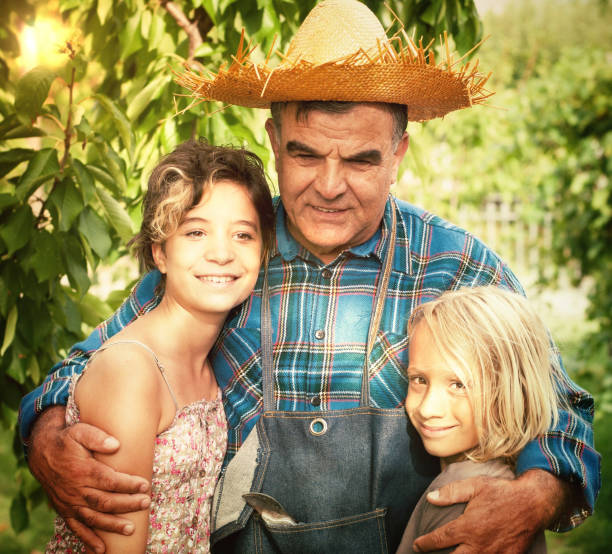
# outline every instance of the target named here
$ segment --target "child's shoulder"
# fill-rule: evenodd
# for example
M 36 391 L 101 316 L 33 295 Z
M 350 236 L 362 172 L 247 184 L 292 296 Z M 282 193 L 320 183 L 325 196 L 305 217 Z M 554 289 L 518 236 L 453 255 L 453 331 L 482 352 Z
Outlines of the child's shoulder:
M 90 361 L 79 383 L 77 391 L 89 390 L 92 394 L 102 394 L 106 392 L 116 395 L 120 393 L 128 394 L 132 392 L 145 397 L 158 394 L 163 383 L 159 363 L 155 354 L 145 343 L 135 340 L 112 338 L 97 351 Z
M 510 466 L 502 460 L 495 459 L 484 462 L 477 462 L 468 460 L 452 463 L 446 467 L 439 477 L 445 481 L 445 483 L 476 476 L 485 476 L 510 479 L 514 478 L 514 474 Z

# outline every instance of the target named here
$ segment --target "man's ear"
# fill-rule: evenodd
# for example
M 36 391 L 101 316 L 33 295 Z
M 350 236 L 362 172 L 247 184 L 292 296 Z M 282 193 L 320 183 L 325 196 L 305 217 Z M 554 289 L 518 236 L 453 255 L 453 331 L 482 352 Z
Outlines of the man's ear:
M 162 274 L 166 274 L 167 270 L 166 269 L 166 256 L 164 250 L 163 244 L 159 243 L 153 243 L 151 247 L 152 255 L 155 263 L 158 269 Z
M 400 165 L 407 151 L 409 144 L 409 136 L 407 132 L 405 132 L 399 142 L 396 148 L 394 155 L 394 175 L 397 179 L 397 174 Z
M 278 165 L 280 158 L 280 137 L 278 135 L 276 127 L 272 118 L 268 118 L 265 124 L 265 127 L 270 140 L 271 145 L 275 158 L 275 167 L 278 172 Z

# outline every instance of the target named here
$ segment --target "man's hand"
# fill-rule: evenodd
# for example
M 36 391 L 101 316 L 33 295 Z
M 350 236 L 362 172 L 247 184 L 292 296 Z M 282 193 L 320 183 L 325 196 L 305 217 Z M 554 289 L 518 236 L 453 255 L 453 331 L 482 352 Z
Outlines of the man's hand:
M 59 406 L 47 409 L 38 419 L 31 434 L 31 445 L 29 451 L 29 464 L 31 471 L 46 491 L 54 507 L 83 542 L 96 552 L 105 552 L 104 542 L 94 533 L 93 528 L 129 535 L 134 531 L 132 523 L 113 514 L 138 511 L 146 508 L 150 505 L 149 484 L 146 479 L 117 472 L 93 457 L 94 452 L 108 454 L 115 452 L 119 447 L 119 442 L 96 427 L 81 423 L 65 427 L 65 409 Z
M 514 480 L 485 477 L 477 477 L 451 483 L 428 494 L 427 499 L 433 504 L 442 506 L 463 502 L 468 502 L 463 515 L 430 533 L 415 540 L 414 549 L 422 552 L 439 550 L 457 545 L 454 553 L 466 553 L 523 552 L 528 549 L 538 531 L 547 527 L 553 522 L 570 498 L 570 485 L 545 471 L 533 469 Z

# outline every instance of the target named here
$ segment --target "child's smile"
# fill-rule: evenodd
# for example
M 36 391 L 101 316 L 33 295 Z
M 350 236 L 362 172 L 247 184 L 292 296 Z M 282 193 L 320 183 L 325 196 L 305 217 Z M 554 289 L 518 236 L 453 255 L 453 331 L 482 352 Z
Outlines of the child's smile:
M 426 449 L 430 454 L 440 457 L 443 466 L 449 463 L 466 451 L 478 444 L 478 437 L 470 399 L 465 386 L 441 355 L 426 324 L 420 323 L 416 328 L 410 343 L 410 365 L 408 369 L 409 387 L 405 406 L 410 420 L 421 437 Z

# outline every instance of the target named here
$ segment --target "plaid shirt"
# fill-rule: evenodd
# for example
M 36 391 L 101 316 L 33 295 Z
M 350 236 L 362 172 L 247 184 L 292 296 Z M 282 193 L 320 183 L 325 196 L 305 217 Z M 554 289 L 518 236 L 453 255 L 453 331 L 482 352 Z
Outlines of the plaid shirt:
M 277 208 L 277 244 L 268 266 L 273 327 L 275 378 L 275 397 L 277 409 L 287 411 L 314 411 L 358 407 L 366 340 L 375 291 L 388 238 L 393 202 L 387 202 L 382 225 L 370 240 L 341 254 L 332 263 L 325 265 L 296 242 L 287 231 L 283 206 Z M 394 259 L 381 323 L 370 358 L 370 404 L 382 408 L 396 408 L 402 406 L 407 390 L 408 342 L 406 331 L 408 318 L 415 306 L 439 296 L 442 292 L 464 286 L 495 285 L 522 292 L 516 277 L 496 255 L 470 234 L 425 211 L 397 200 L 397 233 Z M 261 275 L 252 296 L 232 312 L 211 354 L 217 379 L 223 390 L 229 429 L 228 462 L 252 429 L 262 410 L 262 390 L 260 358 L 260 312 L 262 279 Z M 547 470 L 567 481 L 578 483 L 583 491 L 583 502 L 576 506 L 555 526 L 559 530 L 574 527 L 590 514 L 600 486 L 599 455 L 593 448 L 592 428 L 593 398 L 571 382 L 564 390 L 573 409 L 570 413 L 564 412 L 557 427 L 530 443 L 518 458 L 517 474 L 536 467 Z M 91 352 L 139 315 L 153 308 L 159 300 L 154 293 L 160 274 L 153 272 L 145 276 L 115 315 L 96 329 L 88 339 L 74 346 L 68 359 L 55 366 L 43 385 L 25 397 L 20 408 L 20 432 L 25 439 L 37 415 L 48 406 L 66 403 L 70 375 L 81 370 Z

